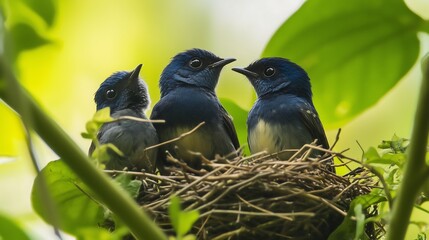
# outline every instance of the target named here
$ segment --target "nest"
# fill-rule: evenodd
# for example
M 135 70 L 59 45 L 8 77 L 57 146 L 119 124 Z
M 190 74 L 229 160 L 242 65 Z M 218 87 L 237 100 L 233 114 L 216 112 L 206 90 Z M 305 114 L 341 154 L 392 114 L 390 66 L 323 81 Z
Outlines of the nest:
M 336 154 L 328 150 L 321 149 L 313 145 L 306 145 L 288 161 L 279 161 L 275 155 L 258 154 L 248 157 L 229 160 L 219 158 L 213 161 L 202 160 L 203 169 L 198 170 L 190 168 L 184 163 L 170 156 L 167 158 L 174 166 L 170 176 L 162 176 L 153 174 L 141 173 L 144 177 L 144 186 L 138 201 L 157 223 L 161 227 L 169 234 L 174 235 L 168 214 L 170 196 L 175 195 L 180 197 L 184 210 L 196 209 L 200 212 L 200 217 L 193 227 L 191 233 L 196 235 L 198 239 L 259 239 L 263 237 L 270 239 L 326 239 L 339 225 L 346 215 L 352 200 L 357 196 L 368 193 L 371 189 L 373 178 L 369 171 L 362 168 L 358 174 L 348 174 L 342 177 L 326 170 L 326 162 L 331 160 Z M 323 157 L 311 158 L 309 153 L 315 149 L 326 152 Z M 374 236 L 374 232 L 368 234 Z

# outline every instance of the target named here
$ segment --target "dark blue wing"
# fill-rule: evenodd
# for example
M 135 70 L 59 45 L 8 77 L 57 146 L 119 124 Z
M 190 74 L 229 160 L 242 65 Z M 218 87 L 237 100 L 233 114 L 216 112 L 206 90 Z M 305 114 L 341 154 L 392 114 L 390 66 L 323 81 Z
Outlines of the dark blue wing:
M 300 111 L 302 119 L 303 122 L 307 129 L 310 133 L 313 139 L 317 139 L 318 141 L 318 145 L 322 145 L 322 147 L 327 149 L 329 148 L 329 144 L 322 124 L 320 120 L 317 112 L 314 107 L 309 103 L 305 102 L 301 102 L 300 105 Z
M 235 127 L 233 123 L 232 119 L 222 105 L 220 105 L 221 113 L 222 115 L 223 125 L 236 150 L 240 148 L 240 144 L 238 138 Z

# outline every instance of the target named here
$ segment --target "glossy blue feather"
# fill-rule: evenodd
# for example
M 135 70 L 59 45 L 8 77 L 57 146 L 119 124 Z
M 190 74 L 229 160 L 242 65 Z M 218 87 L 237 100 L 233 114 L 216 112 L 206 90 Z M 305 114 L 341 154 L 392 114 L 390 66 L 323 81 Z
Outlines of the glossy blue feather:
M 236 59 L 223 59 L 210 52 L 200 49 L 193 49 L 177 54 L 162 72 L 159 85 L 161 93 L 161 99 L 154 107 L 152 112 L 151 119 L 163 119 L 167 123 L 155 125 L 161 142 L 175 138 L 189 131 L 202 122 L 206 123 L 194 133 L 179 141 L 160 147 L 160 152 L 158 162 L 159 168 L 163 168 L 167 164 L 165 159 L 167 151 L 174 156 L 183 160 L 193 167 L 199 168 L 201 164 L 200 157 L 193 153 L 198 153 L 208 159 L 214 159 L 216 155 L 224 156 L 230 154 L 236 156 L 235 152 L 239 147 L 238 139 L 231 118 L 220 103 L 215 93 L 215 89 L 223 66 L 235 60 Z
M 234 68 L 234 70 L 245 75 L 254 87 L 258 97 L 256 102 L 249 113 L 247 122 L 248 128 L 248 141 L 251 152 L 254 153 L 262 151 L 273 153 L 288 149 L 300 149 L 303 145 L 308 144 L 317 139 L 319 145 L 325 148 L 330 148 L 321 122 L 312 101 L 312 93 L 310 81 L 307 73 L 298 65 L 286 59 L 274 57 L 275 58 L 264 58 L 256 61 L 245 68 Z M 280 158 L 287 160 L 295 153 L 292 151 L 279 155 Z M 315 151 L 313 155 L 322 154 L 321 152 Z M 328 168 L 335 171 L 332 167 Z

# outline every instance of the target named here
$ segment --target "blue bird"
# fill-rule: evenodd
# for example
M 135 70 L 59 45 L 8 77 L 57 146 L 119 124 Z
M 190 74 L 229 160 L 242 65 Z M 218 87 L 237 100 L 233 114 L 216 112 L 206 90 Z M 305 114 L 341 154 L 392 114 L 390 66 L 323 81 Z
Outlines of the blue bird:
M 199 49 L 192 49 L 176 55 L 163 71 L 159 83 L 161 94 L 161 99 L 153 108 L 151 119 L 161 119 L 166 121 L 166 124 L 155 124 L 161 143 L 179 136 L 189 131 L 202 122 L 206 122 L 203 126 L 193 133 L 173 143 L 161 147 L 157 164 L 162 173 L 166 165 L 166 150 L 175 157 L 183 160 L 190 166 L 197 169 L 201 167 L 201 158 L 194 153 L 198 153 L 208 159 L 214 159 L 217 154 L 221 156 L 237 156 L 237 151 L 239 144 L 234 125 L 230 117 L 217 98 L 215 90 L 221 70 L 225 65 L 236 60 L 231 58 L 223 59 L 210 52 Z
M 233 68 L 233 70 L 246 76 L 254 87 L 256 91 L 258 98 L 256 102 L 249 113 L 247 122 L 248 128 L 248 143 L 252 153 L 266 151 L 269 153 L 275 153 L 287 149 L 299 149 L 304 145 L 313 142 L 316 138 L 318 143 L 324 148 L 328 149 L 329 145 L 321 122 L 312 100 L 312 94 L 310 80 L 306 72 L 298 65 L 284 58 L 263 58 L 251 64 L 245 68 Z M 291 152 L 286 152 L 278 156 L 284 160 L 288 159 L 294 154 Z M 332 161 L 328 169 L 335 172 Z M 316 151 L 314 155 L 323 153 Z
M 110 160 L 106 163 L 106 169 L 121 170 L 125 168 L 139 171 L 143 169 L 147 172 L 154 172 L 157 153 L 156 149 L 145 151 L 146 148 L 159 143 L 158 137 L 155 129 L 151 123 L 132 120 L 120 120 L 108 123 L 102 126 L 97 136 L 98 139 L 101 144 L 113 143 L 125 156 L 120 156 L 112 151 L 109 151 Z M 140 63 L 132 72 L 124 71 L 120 71 L 113 74 L 102 83 L 96 93 L 94 99 L 98 110 L 102 109 L 106 107 L 110 107 L 111 117 L 116 118 L 123 116 L 129 116 L 138 118 L 147 119 L 144 112 L 148 106 L 150 101 L 146 85 L 139 77 L 139 73 L 142 66 Z M 89 150 L 90 156 L 95 149 L 93 142 Z

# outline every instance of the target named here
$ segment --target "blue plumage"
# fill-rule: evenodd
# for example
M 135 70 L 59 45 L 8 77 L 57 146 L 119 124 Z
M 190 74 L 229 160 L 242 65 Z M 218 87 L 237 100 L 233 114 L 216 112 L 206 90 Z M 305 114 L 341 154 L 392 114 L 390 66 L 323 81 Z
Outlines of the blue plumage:
M 106 163 L 106 169 L 112 169 L 121 170 L 125 168 L 137 170 L 139 171 L 143 169 L 148 172 L 155 172 L 155 163 L 157 156 L 157 151 L 153 150 L 145 151 L 146 148 L 159 143 L 158 137 L 155 129 L 151 123 L 134 121 L 135 120 L 122 120 L 104 124 L 97 135 L 98 139 L 101 144 L 112 143 L 124 154 L 123 158 L 112 151 L 109 152 L 110 157 L 110 161 Z M 99 110 L 109 106 L 112 118 L 117 118 L 123 116 L 128 116 L 147 119 L 144 112 L 149 104 L 149 97 L 145 83 L 139 77 L 139 73 L 142 65 L 140 64 L 132 72 L 124 71 L 116 72 L 106 79 L 100 86 L 96 93 L 94 99 Z M 93 143 L 89 151 L 89 156 L 96 149 Z
M 95 100 L 98 110 L 109 106 L 112 114 L 120 110 L 127 109 L 131 109 L 141 114 L 148 106 L 150 102 L 147 88 L 144 82 L 139 79 L 138 75 L 142 66 L 140 63 L 135 70 L 131 72 L 125 71 L 120 71 L 113 74 L 106 79 L 100 86 L 95 95 L 94 102 Z
M 233 68 L 233 70 L 243 74 L 247 77 L 255 89 L 258 96 L 259 97 L 249 113 L 247 122 L 248 128 L 248 141 L 250 149 L 252 153 L 263 151 L 274 153 L 287 149 L 300 149 L 303 145 L 313 142 L 316 138 L 319 144 L 325 148 L 330 148 L 321 122 L 312 101 L 312 94 L 310 80 L 306 72 L 298 65 L 284 58 L 263 58 L 251 64 L 245 68 Z M 278 156 L 282 159 L 288 160 L 292 156 L 294 152 L 286 152 Z M 330 170 L 335 171 L 333 167 L 328 167 Z
M 151 119 L 163 119 L 167 123 L 155 125 L 161 142 L 175 138 L 189 131 L 202 122 L 206 122 L 203 126 L 192 134 L 178 141 L 160 148 L 158 164 L 161 172 L 166 164 L 166 150 L 172 155 L 185 161 L 191 166 L 196 168 L 200 168 L 200 159 L 195 153 L 199 153 L 209 159 L 214 159 L 216 154 L 223 156 L 230 154 L 236 156 L 236 151 L 239 147 L 238 140 L 232 120 L 217 98 L 215 90 L 221 70 L 226 65 L 236 59 L 223 59 L 218 57 L 212 53 L 201 49 L 191 49 L 175 56 L 162 73 L 160 83 L 161 99 L 154 107 L 152 112 Z

